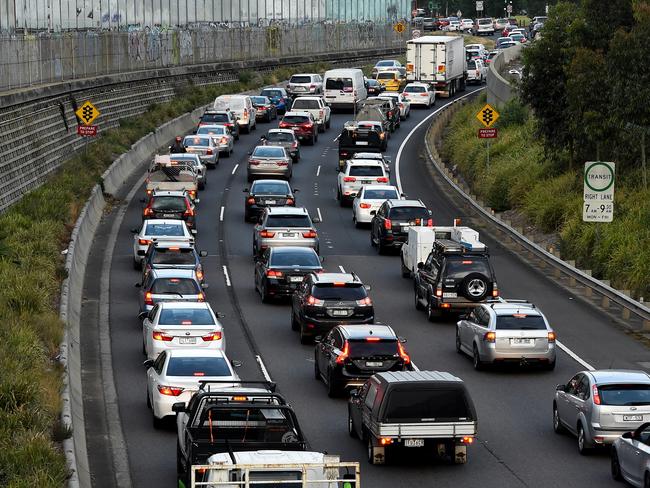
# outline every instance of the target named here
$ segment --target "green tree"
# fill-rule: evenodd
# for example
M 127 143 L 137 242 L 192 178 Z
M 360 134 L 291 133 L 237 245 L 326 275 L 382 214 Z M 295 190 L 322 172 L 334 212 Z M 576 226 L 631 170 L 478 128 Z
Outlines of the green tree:
M 582 0 L 581 10 L 583 21 L 580 31 L 580 37 L 579 41 L 581 46 L 592 49 L 606 51 L 608 50 L 610 41 L 616 31 L 620 28 L 629 31 L 634 22 L 632 0 Z

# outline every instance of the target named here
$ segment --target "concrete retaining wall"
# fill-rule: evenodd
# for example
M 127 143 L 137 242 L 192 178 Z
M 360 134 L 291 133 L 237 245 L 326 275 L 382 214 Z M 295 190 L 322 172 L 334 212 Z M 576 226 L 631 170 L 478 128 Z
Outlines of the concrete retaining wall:
M 515 88 L 500 74 L 511 61 L 520 57 L 523 49 L 523 43 L 506 49 L 493 58 L 489 66 L 489 70 L 487 80 L 487 102 L 491 105 L 497 108 L 501 107 L 515 96 Z

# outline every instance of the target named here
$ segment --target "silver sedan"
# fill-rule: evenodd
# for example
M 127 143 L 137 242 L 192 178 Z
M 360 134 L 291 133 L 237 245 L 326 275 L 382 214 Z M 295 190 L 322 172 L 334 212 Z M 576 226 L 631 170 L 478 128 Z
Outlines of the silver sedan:
M 219 154 L 220 150 L 218 144 L 216 144 L 212 136 L 208 135 L 193 135 L 185 137 L 183 144 L 188 153 L 198 154 L 201 161 L 209 167 L 215 168 L 219 161 Z
M 292 176 L 292 159 L 289 155 L 284 147 L 278 146 L 258 146 L 250 154 L 247 171 L 248 177 L 248 181 L 251 182 L 258 176 L 269 177 L 279 177 L 289 181 Z
M 611 453 L 611 473 L 614 480 L 619 481 L 625 480 L 634 487 L 644 488 L 650 486 L 650 423 L 644 423 L 634 431 L 630 431 L 625 433 L 614 441 L 613 447 Z
M 231 156 L 234 150 L 234 138 L 229 127 L 222 125 L 203 125 L 198 128 L 196 133 L 199 135 L 209 135 L 213 137 L 216 144 L 218 145 L 220 153 L 227 157 Z

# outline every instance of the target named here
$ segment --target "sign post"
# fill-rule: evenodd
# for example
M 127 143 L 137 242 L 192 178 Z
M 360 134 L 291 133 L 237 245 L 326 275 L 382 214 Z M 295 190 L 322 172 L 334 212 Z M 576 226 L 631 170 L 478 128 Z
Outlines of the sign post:
M 99 110 L 89 101 L 86 101 L 75 113 L 78 119 L 83 125 L 77 125 L 77 134 L 82 137 L 86 138 L 86 142 L 84 150 L 87 153 L 88 137 L 93 137 L 97 135 L 98 129 L 98 125 L 91 125 L 100 114 Z
M 496 128 L 490 128 L 498 119 L 500 115 L 495 109 L 488 104 L 487 104 L 476 114 L 476 118 L 484 125 L 485 129 L 479 129 L 479 138 L 486 139 L 487 155 L 487 162 L 486 162 L 488 170 L 490 166 L 490 139 L 497 138 L 498 132 Z
M 615 163 L 598 161 L 596 162 L 586 162 L 584 169 L 583 206 L 583 221 L 588 222 L 613 222 L 614 206 L 615 168 Z

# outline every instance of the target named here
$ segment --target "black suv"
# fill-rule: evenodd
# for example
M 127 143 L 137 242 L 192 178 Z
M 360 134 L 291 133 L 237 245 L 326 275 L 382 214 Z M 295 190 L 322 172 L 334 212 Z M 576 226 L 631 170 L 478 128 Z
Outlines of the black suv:
M 428 319 L 432 321 L 441 316 L 444 311 L 461 310 L 470 309 L 490 299 L 499 296 L 495 274 L 490 262 L 487 247 L 478 250 L 469 250 L 458 242 L 443 239 L 435 241 L 432 250 L 425 263 L 419 263 L 415 276 L 415 307 L 420 310 L 426 308 Z
M 164 269 L 168 268 L 189 269 L 194 269 L 199 280 L 202 283 L 204 279 L 204 272 L 200 261 L 200 257 L 204 257 L 208 255 L 207 251 L 203 251 L 197 252 L 192 244 L 183 242 L 164 242 L 162 243 L 154 243 L 149 246 L 142 263 L 143 275 L 143 281 L 147 273 L 152 269 Z
M 408 228 L 411 226 L 433 226 L 431 214 L 422 201 L 418 200 L 394 200 L 386 200 L 376 212 L 371 222 L 371 231 L 370 235 L 371 245 L 377 247 L 379 254 L 384 254 L 387 250 L 392 248 L 398 250 L 407 241 L 408 235 Z
M 398 337 L 389 325 L 371 324 L 373 325 L 340 325 L 331 330 L 325 337 L 316 339 L 315 356 L 315 378 L 325 382 L 330 397 L 338 396 L 345 388 L 362 386 L 369 377 L 378 372 L 387 371 L 400 371 L 412 369 L 410 358 L 402 344 L 407 341 Z
M 267 302 L 271 297 L 290 296 L 301 283 L 306 274 L 322 272 L 322 262 L 315 250 L 307 247 L 295 247 L 273 247 L 265 249 L 255 263 L 255 288 L 260 294 L 263 302 Z
M 293 330 L 300 331 L 300 337 L 301 343 L 305 344 L 309 342 L 316 336 L 325 334 L 335 326 L 341 324 L 366 324 L 374 322 L 374 308 L 371 300 L 367 293 L 369 287 L 364 285 L 355 273 L 312 273 L 306 276 L 292 297 L 291 326 Z

